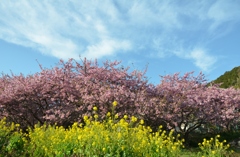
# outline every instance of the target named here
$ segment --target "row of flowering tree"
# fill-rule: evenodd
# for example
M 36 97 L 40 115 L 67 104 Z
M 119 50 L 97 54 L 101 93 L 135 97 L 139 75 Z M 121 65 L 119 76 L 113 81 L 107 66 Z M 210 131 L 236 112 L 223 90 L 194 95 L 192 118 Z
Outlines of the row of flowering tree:
M 190 133 L 206 124 L 223 127 L 224 128 L 230 128 L 238 122 L 239 118 L 239 112 L 235 109 L 239 108 L 240 102 L 240 91 L 232 88 L 226 89 L 222 89 L 217 86 L 207 86 L 203 73 L 196 76 L 192 73 L 186 73 L 183 77 L 178 74 L 163 76 L 159 85 L 155 85 L 148 83 L 144 72 L 134 71 L 128 72 L 129 68 L 119 67 L 120 62 L 104 62 L 102 67 L 96 62 L 85 60 L 79 63 L 72 59 L 66 62 L 60 60 L 59 64 L 51 69 L 45 69 L 41 67 L 41 72 L 26 76 L 20 75 L 5 75 L 4 73 L 0 79 L 0 117 L 6 117 L 10 121 L 21 124 L 22 127 L 32 127 L 37 123 L 43 124 L 45 123 L 61 125 L 67 127 L 76 122 L 82 122 L 83 116 L 93 114 L 92 110 L 95 105 L 98 109 L 99 119 L 104 119 L 108 111 L 111 111 L 112 103 L 115 99 L 118 103 L 115 113 L 121 117 L 124 115 L 132 116 L 133 115 L 145 120 L 147 124 L 155 128 L 162 123 L 168 129 L 174 129 L 181 134 L 187 139 Z
M 168 128 L 177 129 L 185 138 L 187 140 L 190 133 L 200 128 L 209 126 L 213 126 L 214 128 L 219 127 L 223 129 L 230 130 L 238 124 L 240 119 L 238 109 L 240 106 L 240 91 L 233 88 L 223 89 L 218 87 L 218 85 L 214 85 L 208 86 L 203 74 L 201 72 L 197 77 L 193 76 L 193 73 L 186 73 L 183 77 L 178 74 L 163 76 L 161 84 L 157 85 L 156 90 L 156 94 L 155 101 L 159 104 L 158 109 L 160 117 L 167 125 Z M 206 129 L 210 129 L 209 127 Z

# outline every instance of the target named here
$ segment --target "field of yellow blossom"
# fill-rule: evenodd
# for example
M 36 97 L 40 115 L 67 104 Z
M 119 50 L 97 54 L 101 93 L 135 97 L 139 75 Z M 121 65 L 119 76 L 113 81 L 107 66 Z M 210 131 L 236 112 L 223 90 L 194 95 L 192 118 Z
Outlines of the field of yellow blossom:
M 18 124 L 11 123 L 7 123 L 5 119 L 0 120 L 0 156 L 23 156 L 46 157 L 107 157 L 172 157 L 187 156 L 210 157 L 217 157 L 228 156 L 232 153 L 229 149 L 229 145 L 225 141 L 221 142 L 219 140 L 219 135 L 209 140 L 204 139 L 202 143 L 199 143 L 199 151 L 194 153 L 189 153 L 184 147 L 184 139 L 180 139 L 180 135 L 176 135 L 173 130 L 165 132 L 160 125 L 158 132 L 152 132 L 151 128 L 144 125 L 144 121 L 133 116 L 129 118 L 126 114 L 123 118 L 119 119 L 118 114 L 108 113 L 106 120 L 102 122 L 98 121 L 97 107 L 93 107 L 93 111 L 96 114 L 92 117 L 84 116 L 84 123 L 75 123 L 67 129 L 62 127 L 47 125 L 37 125 L 32 129 L 28 129 L 27 133 L 21 131 Z M 117 104 L 117 102 L 113 102 L 113 109 Z

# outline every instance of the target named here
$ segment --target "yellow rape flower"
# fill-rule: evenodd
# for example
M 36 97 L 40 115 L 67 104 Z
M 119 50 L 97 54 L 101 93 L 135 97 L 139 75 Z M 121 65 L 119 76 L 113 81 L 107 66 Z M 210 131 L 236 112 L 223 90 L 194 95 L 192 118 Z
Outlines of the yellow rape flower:
M 132 115 L 131 120 L 132 122 L 136 122 L 137 120 L 137 118 L 133 116 Z
M 88 120 L 88 116 L 85 115 L 83 118 L 85 122 L 86 121 Z
M 109 113 L 108 111 L 107 116 L 110 117 L 111 115 L 110 111 Z
M 95 119 L 98 119 L 98 115 L 96 113 L 94 116 Z
M 119 102 L 115 101 L 111 104 L 115 107 L 116 107 L 118 103 Z
M 93 109 L 95 111 L 97 111 L 98 110 L 96 106 L 94 106 Z

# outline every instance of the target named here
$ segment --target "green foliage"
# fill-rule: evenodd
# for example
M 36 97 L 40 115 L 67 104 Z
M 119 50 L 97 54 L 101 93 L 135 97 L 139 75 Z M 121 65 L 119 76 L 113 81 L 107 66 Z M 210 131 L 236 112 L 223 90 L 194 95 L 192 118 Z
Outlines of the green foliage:
M 14 132 L 11 136 L 6 147 L 6 152 L 7 150 L 8 154 L 11 154 L 15 156 L 17 155 L 17 156 L 23 153 L 24 151 L 23 152 L 24 148 L 24 142 L 22 138 L 22 134 L 18 133 L 19 132 Z
M 215 80 L 214 79 L 213 83 L 221 83 L 220 87 L 223 88 L 227 88 L 231 87 L 240 88 L 240 66 L 234 68 L 230 71 L 228 71 L 226 72 Z
M 13 156 L 20 156 L 24 151 L 24 142 L 22 138 L 23 137 L 20 129 L 19 128 L 19 124 L 9 123 L 7 123 L 5 118 L 1 120 L 0 121 L 0 157 L 8 155 Z

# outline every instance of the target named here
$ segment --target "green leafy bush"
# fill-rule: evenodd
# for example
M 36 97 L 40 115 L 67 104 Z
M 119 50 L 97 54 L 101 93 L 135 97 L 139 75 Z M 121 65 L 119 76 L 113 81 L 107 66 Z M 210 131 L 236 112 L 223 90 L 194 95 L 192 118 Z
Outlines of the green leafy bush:
M 23 154 L 24 147 L 24 143 L 22 137 L 23 137 L 20 129 L 19 128 L 19 124 L 9 123 L 6 122 L 6 118 L 5 118 L 0 121 L 0 156 L 4 156 L 7 154 L 13 156 L 19 156 L 22 152 Z

